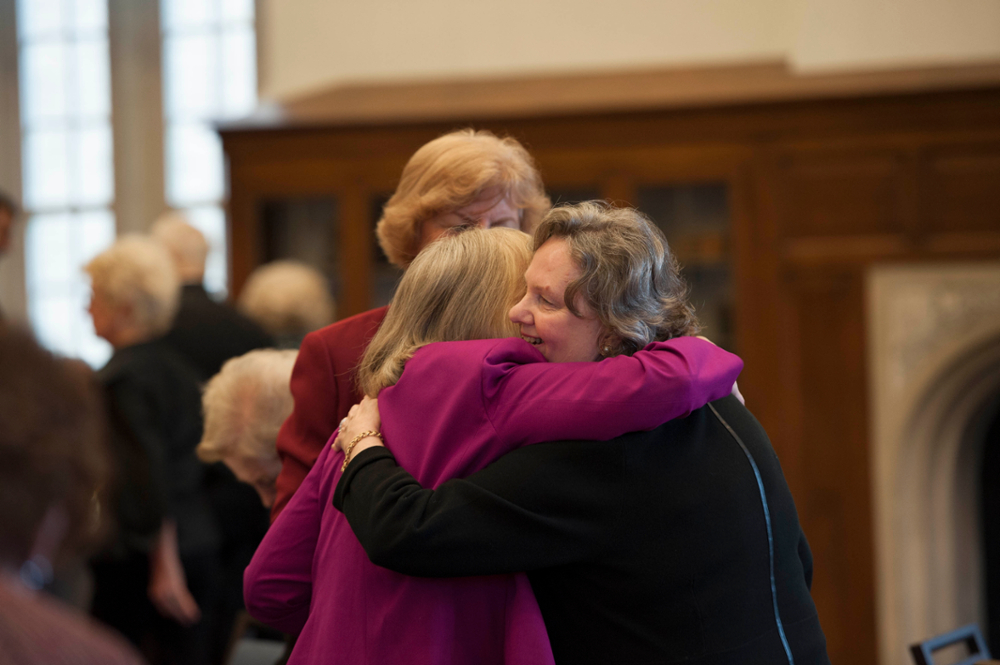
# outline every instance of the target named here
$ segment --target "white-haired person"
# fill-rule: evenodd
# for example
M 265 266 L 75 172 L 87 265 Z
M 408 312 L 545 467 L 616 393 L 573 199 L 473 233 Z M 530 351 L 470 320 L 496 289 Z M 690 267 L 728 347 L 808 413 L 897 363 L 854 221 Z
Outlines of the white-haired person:
M 116 537 L 92 563 L 94 578 L 93 615 L 119 630 L 141 650 L 152 663 L 202 664 L 207 662 L 207 622 L 201 619 L 201 608 L 214 602 L 218 532 L 203 486 L 204 467 L 194 454 L 201 435 L 201 406 L 195 371 L 162 340 L 178 308 L 179 280 L 172 261 L 163 246 L 147 238 L 126 235 L 88 263 L 84 269 L 91 279 L 90 311 L 96 333 L 111 344 L 115 353 L 97 377 L 105 392 L 110 424 L 110 437 L 116 469 L 114 491 L 106 509 L 117 524 Z
M 505 227 L 531 231 L 551 205 L 531 155 L 513 138 L 499 138 L 489 132 L 466 129 L 445 134 L 420 147 L 405 166 L 397 189 L 384 208 L 376 233 L 381 247 L 393 264 L 405 269 L 421 249 L 453 227 Z M 272 514 L 273 521 L 299 486 L 339 422 L 362 397 L 355 380 L 356 368 L 368 344 L 387 314 L 386 306 L 345 319 L 304 337 L 291 385 L 296 407 L 279 434 L 278 449 L 282 462 Z
M 251 273 L 244 286 L 237 301 L 238 310 L 259 325 L 274 338 L 278 347 L 286 349 L 298 349 L 305 335 L 332 323 L 335 318 L 335 304 L 326 279 L 321 272 L 303 262 L 288 260 L 277 260 L 258 267 Z
M 213 300 L 206 291 L 203 284 L 209 245 L 201 231 L 192 226 L 185 214 L 178 211 L 171 211 L 159 217 L 150 228 L 150 236 L 167 249 L 173 261 L 182 285 L 179 308 L 166 339 L 198 372 L 202 381 L 206 381 L 218 372 L 225 361 L 254 349 L 271 347 L 275 342 L 260 326 L 227 305 Z
M 265 507 L 270 507 L 274 501 L 275 484 L 281 465 L 276 449 L 276 441 L 279 429 L 292 410 L 293 404 L 289 383 L 297 352 L 293 350 L 263 349 L 227 361 L 220 372 L 208 382 L 203 393 L 204 433 L 196 452 L 203 462 L 224 462 L 239 480 L 253 487 Z

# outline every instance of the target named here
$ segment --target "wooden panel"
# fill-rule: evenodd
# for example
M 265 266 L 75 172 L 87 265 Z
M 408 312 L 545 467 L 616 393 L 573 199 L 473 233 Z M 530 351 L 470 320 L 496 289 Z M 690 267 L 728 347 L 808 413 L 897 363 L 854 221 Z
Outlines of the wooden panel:
M 796 379 L 802 416 L 797 439 L 804 477 L 797 500 L 802 525 L 812 547 L 815 561 L 813 592 L 833 662 L 858 664 L 875 662 L 875 621 L 873 597 L 873 553 L 866 415 L 866 376 L 864 360 L 863 281 L 860 272 L 837 276 L 827 274 L 791 276 L 787 294 L 796 315 L 796 340 L 800 364 Z
M 981 145 L 934 151 L 927 159 L 924 181 L 924 191 L 927 213 L 926 227 L 929 232 L 948 233 L 1000 231 L 1000 145 Z
M 801 266 L 816 266 L 824 264 L 853 263 L 862 264 L 876 261 L 899 259 L 912 252 L 912 241 L 908 236 L 901 234 L 873 234 L 864 235 L 822 236 L 815 237 L 795 238 L 784 243 L 783 257 L 789 263 Z
M 459 80 L 426 81 L 415 83 L 346 84 L 291 100 L 283 109 L 285 122 L 339 122 L 386 123 L 410 120 L 426 121 L 460 117 L 474 119 L 624 109 L 714 106 L 794 99 L 854 97 L 899 92 L 936 91 L 974 87 L 989 87 L 1000 83 L 1000 66 L 989 64 L 841 73 L 807 74 L 792 71 L 782 59 L 777 61 L 726 66 L 651 68 L 613 72 Z
M 787 156 L 779 164 L 778 176 L 781 180 L 782 231 L 786 237 L 831 236 L 851 234 L 900 232 L 904 230 L 904 220 L 899 206 L 903 191 L 900 159 L 892 153 L 846 154 L 838 152 L 818 151 Z
M 930 235 L 924 242 L 924 248 L 927 253 L 936 257 L 945 258 L 970 259 L 983 258 L 987 259 L 1000 257 L 1000 231 L 985 232 L 955 233 L 943 233 Z

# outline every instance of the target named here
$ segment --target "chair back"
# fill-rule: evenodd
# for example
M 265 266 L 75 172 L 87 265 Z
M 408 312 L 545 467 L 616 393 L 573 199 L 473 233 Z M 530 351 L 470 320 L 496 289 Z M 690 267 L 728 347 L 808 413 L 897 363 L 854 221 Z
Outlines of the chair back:
M 916 665 L 935 665 L 933 658 L 933 652 L 964 642 L 969 650 L 969 657 L 953 665 L 972 665 L 990 658 L 990 654 L 979 628 L 976 624 L 971 624 L 958 629 L 910 646 L 910 650 Z

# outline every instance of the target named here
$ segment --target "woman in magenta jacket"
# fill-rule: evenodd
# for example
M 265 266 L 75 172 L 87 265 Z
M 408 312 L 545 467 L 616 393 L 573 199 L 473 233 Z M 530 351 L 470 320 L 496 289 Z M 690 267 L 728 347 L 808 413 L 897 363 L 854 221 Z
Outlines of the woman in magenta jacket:
M 563 438 L 608 439 L 629 431 L 650 429 L 728 394 L 743 363 L 705 341 L 685 336 L 653 343 L 629 357 L 629 341 L 609 332 L 594 313 L 560 301 L 574 266 L 559 252 L 538 264 L 549 269 L 529 275 L 529 293 L 549 303 L 531 335 L 519 340 L 506 314 L 524 292 L 523 272 L 531 258 L 528 237 L 513 230 L 469 231 L 434 243 L 418 256 L 404 277 L 384 323 L 366 352 L 359 379 L 366 394 L 379 395 L 386 437 L 401 464 L 430 486 L 477 471 L 505 452 L 523 445 Z M 245 597 L 250 615 L 283 631 L 301 633 L 289 663 L 553 663 L 545 627 L 526 577 L 522 574 L 437 580 L 408 577 L 371 565 L 343 516 L 330 505 L 345 459 L 329 445 L 268 534 L 245 575 Z M 651 279 L 650 287 L 683 288 L 663 243 L 665 275 Z M 688 309 L 675 322 L 678 331 L 691 332 L 693 320 Z M 355 451 L 367 446 L 372 437 L 355 440 Z M 595 359 L 614 354 L 603 362 L 569 362 Z

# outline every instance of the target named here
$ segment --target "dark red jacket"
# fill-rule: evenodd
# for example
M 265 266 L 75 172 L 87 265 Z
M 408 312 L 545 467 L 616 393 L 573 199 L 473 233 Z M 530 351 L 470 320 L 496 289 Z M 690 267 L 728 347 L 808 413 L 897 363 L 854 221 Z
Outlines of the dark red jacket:
M 294 401 L 293 411 L 280 430 L 277 439 L 277 449 L 283 465 L 276 484 L 276 496 L 271 515 L 272 522 L 281 511 L 309 472 L 327 440 L 353 405 L 359 402 L 362 396 L 357 390 L 355 382 L 355 371 L 367 346 L 385 317 L 388 307 L 381 307 L 348 318 L 309 334 L 304 338 L 291 378 L 291 390 Z

